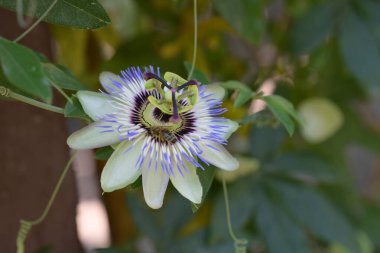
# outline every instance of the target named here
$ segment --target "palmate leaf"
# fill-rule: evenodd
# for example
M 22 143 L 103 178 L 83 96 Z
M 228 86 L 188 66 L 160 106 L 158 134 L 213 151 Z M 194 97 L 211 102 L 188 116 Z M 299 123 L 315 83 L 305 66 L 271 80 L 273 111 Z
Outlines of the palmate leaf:
M 58 0 L 53 8 L 43 20 L 44 21 L 49 23 L 78 28 L 87 29 L 94 29 L 102 27 L 109 24 L 110 20 L 107 14 L 97 0 Z M 40 0 L 36 1 L 36 10 L 32 13 L 28 13 L 28 8 L 31 1 L 23 0 L 23 14 L 39 18 L 47 10 L 54 0 Z M 15 10 L 17 1 L 11 0 L 0 0 L 0 6 L 4 7 L 11 10 Z
M 300 225 L 285 212 L 278 203 L 276 197 L 271 194 L 265 187 L 264 184 L 260 184 L 261 187 L 257 187 L 252 197 L 256 203 L 255 220 L 258 229 L 268 248 L 270 253 L 311 253 L 310 249 L 308 245 L 308 241 L 305 234 Z
M 5 78 L 13 85 L 22 91 L 31 95 L 41 98 L 47 102 L 50 102 L 52 98 L 52 92 L 47 80 L 43 73 L 39 58 L 35 52 L 30 49 L 0 37 L 0 62 Z
M 313 153 L 304 151 L 305 152 L 292 152 L 284 154 L 276 158 L 276 159 L 265 165 L 263 169 L 272 173 L 280 174 L 280 175 L 292 178 L 309 182 L 325 182 L 332 183 L 337 180 L 336 169 L 329 163 Z
M 360 81 L 367 85 L 372 86 L 379 85 L 380 79 L 380 74 L 379 70 L 380 62 L 380 52 L 378 44 L 375 37 L 369 28 L 365 20 L 356 15 L 352 9 L 348 14 L 343 22 L 339 36 L 340 48 L 345 64 L 355 77 Z
M 310 52 L 313 48 L 317 46 L 326 39 L 334 28 L 335 24 L 338 19 L 336 13 L 339 8 L 338 4 L 335 2 L 327 2 L 320 5 L 315 6 L 306 13 L 300 18 L 296 22 L 295 27 L 291 34 L 291 40 L 293 49 L 296 53 L 301 54 Z
M 272 194 L 276 196 L 277 201 L 281 202 L 288 212 L 298 221 L 308 228 L 312 232 L 320 238 L 330 242 L 339 242 L 352 252 L 360 252 L 355 230 L 345 217 L 337 210 L 330 203 L 322 194 L 309 187 L 295 183 L 271 179 L 267 184 L 270 188 Z

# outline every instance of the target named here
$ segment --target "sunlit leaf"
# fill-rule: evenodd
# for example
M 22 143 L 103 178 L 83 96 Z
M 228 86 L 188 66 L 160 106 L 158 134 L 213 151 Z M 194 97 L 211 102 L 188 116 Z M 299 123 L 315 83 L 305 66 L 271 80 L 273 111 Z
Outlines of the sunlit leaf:
M 18 44 L 2 38 L 0 38 L 0 62 L 4 75 L 10 83 L 28 94 L 39 97 L 49 102 L 52 98 L 52 94 L 51 89 L 48 84 L 47 80 L 44 76 L 38 56 L 31 50 Z
M 102 6 L 101 6 L 97 0 L 57 0 L 57 2 L 48 14 L 43 20 L 49 23 L 85 29 L 95 29 L 109 24 L 110 20 Z M 23 13 L 30 16 L 39 17 L 47 10 L 54 0 L 39 0 L 35 2 L 36 4 L 35 9 L 33 13 L 29 13 L 29 7 L 32 2 L 33 1 L 23 0 Z M 13 10 L 15 10 L 17 1 L 11 0 L 0 0 L 0 6 Z

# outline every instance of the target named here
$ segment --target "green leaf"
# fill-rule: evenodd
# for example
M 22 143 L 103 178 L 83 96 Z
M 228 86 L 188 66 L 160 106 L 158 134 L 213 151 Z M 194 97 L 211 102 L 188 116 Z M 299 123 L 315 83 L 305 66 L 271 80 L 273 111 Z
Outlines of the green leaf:
M 168 252 L 168 250 L 162 250 L 165 248 L 170 249 L 173 245 L 173 238 L 179 239 L 178 235 L 181 228 L 187 224 L 192 217 L 187 200 L 178 193 L 174 194 L 166 194 L 164 204 L 160 210 L 151 210 L 142 199 L 137 199 L 130 191 L 127 196 L 128 209 L 132 216 L 135 223 L 138 227 L 142 234 L 150 237 L 155 243 L 160 252 Z
M 319 157 L 311 153 L 305 152 L 294 152 L 285 154 L 277 158 L 269 164 L 265 165 L 264 169 L 273 172 L 279 173 L 290 176 L 290 177 L 303 180 L 310 182 L 332 182 L 336 180 L 336 176 L 335 169 L 329 164 L 323 160 Z
M 192 203 L 192 205 L 191 205 L 193 213 L 195 213 L 199 209 L 206 197 L 208 192 L 210 189 L 215 176 L 216 168 L 212 166 L 207 167 L 206 165 L 206 169 L 204 171 L 202 170 L 197 170 L 197 174 L 200 180 L 202 186 L 203 192 L 202 198 L 202 202 L 199 204 Z
M 294 132 L 295 128 L 295 124 L 294 120 L 298 122 L 298 123 L 302 125 L 302 122 L 293 106 L 289 101 L 282 97 L 277 95 L 273 95 L 269 96 L 262 97 L 262 98 L 267 104 L 267 105 L 274 115 L 281 123 L 287 130 L 291 136 Z
M 215 6 L 218 11 L 226 21 L 228 23 L 242 36 L 252 43 L 256 43 L 260 42 L 265 31 L 265 11 L 264 0 L 220 0 L 212 2 L 216 5 Z
M 110 20 L 102 6 L 95 0 L 57 0 L 57 2 L 48 14 L 43 20 L 49 23 L 78 28 L 89 29 L 95 29 L 110 24 Z M 23 13 L 30 16 L 37 17 L 37 18 L 43 15 L 46 10 L 47 10 L 54 0 L 40 0 L 36 1 L 36 10 L 32 13 L 28 13 L 29 6 L 32 1 L 23 0 Z M 0 0 L 0 6 L 13 10 L 15 10 L 17 1 L 11 0 Z
M 35 253 L 49 253 L 53 252 L 53 247 L 51 246 L 45 246 L 41 248 L 36 251 Z
M 106 147 L 100 148 L 96 150 L 95 154 L 95 158 L 98 160 L 104 160 L 104 161 L 109 159 L 112 154 L 114 150 L 112 147 L 108 146 Z
M 86 113 L 84 111 L 81 104 L 76 96 L 75 95 L 71 97 L 71 101 L 68 101 L 65 106 L 64 111 L 64 116 L 66 117 L 73 118 L 77 118 L 84 119 L 89 122 L 90 122 L 90 120 Z M 71 102 L 72 100 L 72 104 Z
M 208 84 L 209 82 L 208 78 L 207 78 L 206 74 L 205 74 L 198 69 L 195 68 L 192 75 L 192 78 L 197 80 L 197 81 L 202 83 L 203 84 Z M 185 67 L 188 73 L 190 72 L 192 65 L 190 62 L 184 62 Z
M 261 161 L 267 161 L 273 159 L 276 154 L 281 146 L 284 142 L 287 136 L 285 129 L 283 127 L 279 127 L 275 128 L 266 126 L 262 127 L 256 125 L 252 127 L 249 138 L 250 148 L 250 154 Z
M 230 80 L 228 81 L 219 83 L 219 85 L 220 85 L 226 89 L 231 90 L 238 90 L 238 95 L 234 102 L 234 107 L 239 107 L 243 105 L 251 99 L 254 93 L 253 92 L 247 85 L 238 81 L 234 80 Z
M 133 183 L 128 186 L 132 189 L 134 189 L 141 188 L 142 186 L 142 178 L 140 175 L 140 177 L 136 179 Z
M 369 0 L 359 1 L 358 3 L 363 10 L 366 15 L 366 19 L 377 37 L 377 39 L 380 39 L 380 14 L 379 16 L 380 10 L 380 3 L 377 1 Z
M 299 19 L 296 22 L 294 30 L 292 32 L 291 37 L 292 47 L 296 53 L 301 54 L 309 52 L 318 45 L 326 39 L 334 28 L 335 24 L 337 20 L 337 4 L 334 2 L 327 2 L 327 3 L 320 5 L 315 6 L 306 13 Z
M 252 192 L 251 190 L 253 182 L 252 181 L 252 177 L 246 177 L 234 183 L 227 185 L 229 198 L 230 214 L 232 222 L 232 226 L 234 231 L 238 235 L 242 234 L 242 231 L 249 220 L 250 220 L 256 201 L 252 196 Z M 210 239 L 211 243 L 215 243 L 221 241 L 229 240 L 230 236 L 228 232 L 227 223 L 223 222 L 226 218 L 226 213 L 224 196 L 223 191 L 219 191 L 217 198 L 213 201 L 212 216 L 211 214 L 210 235 L 211 233 Z
M 132 250 L 133 247 L 129 245 L 125 245 L 127 246 L 120 246 L 116 247 L 116 246 L 108 248 L 99 249 L 95 249 L 94 252 L 97 253 L 130 253 L 134 252 Z
M 43 63 L 42 66 L 43 66 L 43 70 L 46 76 L 48 77 L 49 81 L 55 84 L 61 88 L 71 90 L 81 90 L 88 89 L 78 81 L 70 72 L 66 71 L 64 71 L 60 68 L 51 63 Z
M 257 188 L 253 197 L 255 199 L 257 208 L 255 215 L 255 220 L 258 230 L 265 241 L 270 253 L 310 253 L 306 236 L 300 227 L 277 203 L 276 199 L 263 189 L 263 187 L 257 187 Z
M 360 252 L 359 247 L 354 228 L 340 212 L 333 207 L 330 203 L 323 195 L 309 187 L 297 184 L 276 180 L 271 180 L 270 185 L 282 201 L 286 207 L 295 218 L 322 239 L 331 242 L 339 242 L 353 252 Z
M 361 20 L 354 12 L 349 12 L 344 21 L 339 35 L 340 49 L 345 63 L 348 68 L 357 79 L 365 84 L 372 86 L 379 85 L 380 79 L 380 74 L 379 70 L 380 62 L 380 53 L 377 41 L 367 25 L 364 20 Z
M 8 81 L 22 91 L 34 96 L 39 97 L 48 102 L 50 102 L 52 98 L 52 94 L 51 87 L 49 87 L 48 83 L 43 74 L 40 62 L 38 56 L 31 50 L 25 47 L 2 38 L 0 38 L 0 61 L 3 72 Z
M 363 213 L 361 223 L 361 227 L 368 235 L 371 240 L 374 244 L 376 248 L 380 248 L 380 206 L 377 204 L 369 202 L 368 202 L 364 204 L 365 208 L 365 213 Z

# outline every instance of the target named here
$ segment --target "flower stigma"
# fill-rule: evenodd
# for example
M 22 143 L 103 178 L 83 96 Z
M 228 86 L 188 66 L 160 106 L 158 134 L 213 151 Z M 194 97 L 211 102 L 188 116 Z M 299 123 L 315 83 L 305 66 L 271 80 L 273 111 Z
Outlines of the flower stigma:
M 171 115 L 170 121 L 174 122 L 178 122 L 180 120 L 179 113 L 185 112 L 191 110 L 196 102 L 198 97 L 198 83 L 194 80 L 187 81 L 181 77 L 176 74 L 170 72 L 166 72 L 163 79 L 157 75 L 151 72 L 144 72 L 144 78 L 147 82 L 145 84 L 145 88 L 148 90 L 156 89 L 162 96 L 162 99 L 160 100 L 151 95 L 148 97 L 149 101 L 164 112 Z M 186 98 L 190 99 L 188 104 L 184 102 L 180 103 Z M 177 103 L 177 96 L 179 101 Z

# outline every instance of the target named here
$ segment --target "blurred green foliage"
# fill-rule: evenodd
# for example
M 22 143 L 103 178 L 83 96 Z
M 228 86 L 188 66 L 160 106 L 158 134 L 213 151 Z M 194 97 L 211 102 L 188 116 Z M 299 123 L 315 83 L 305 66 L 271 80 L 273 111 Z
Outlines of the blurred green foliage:
M 380 113 L 378 105 L 380 79 L 380 2 L 376 0 L 297 1 L 272 0 L 227 0 L 207 1 L 198 2 L 198 57 L 195 78 L 202 82 L 219 83 L 228 90 L 225 105 L 230 111 L 225 115 L 241 122 L 242 126 L 239 132 L 233 136 L 228 147 L 238 157 L 258 161 L 259 167 L 229 184 L 232 221 L 236 233 L 249 239 L 248 252 L 268 253 L 371 253 L 380 252 L 380 180 L 378 154 L 380 150 Z M 58 62 L 71 70 L 81 83 L 69 72 L 40 58 L 33 51 L 4 39 L 0 40 L 0 59 L 7 86 L 46 101 L 51 101 L 51 87 L 46 80 L 53 82 L 66 91 L 81 89 L 84 82 L 90 88 L 98 87 L 97 76 L 103 70 L 117 72 L 131 66 L 157 65 L 162 69 L 186 75 L 190 67 L 193 43 L 192 0 L 163 1 L 101 0 L 110 18 L 111 25 L 95 31 L 79 31 L 55 26 L 51 27 L 58 46 Z M 233 252 L 233 243 L 228 235 L 221 184 L 217 181 L 212 184 L 214 169 L 209 169 L 203 181 L 204 187 L 211 188 L 201 207 L 192 207 L 174 191 L 170 191 L 161 210 L 155 211 L 148 209 L 142 200 L 141 191 L 127 191 L 125 203 L 112 203 L 112 205 L 127 205 L 138 231 L 134 236 L 125 235 L 125 246 L 98 250 L 102 253 L 138 252 L 138 243 L 146 238 L 158 252 Z M 315 131 L 323 131 L 330 119 L 314 117 L 314 122 L 302 122 L 296 111 L 300 103 L 316 97 L 324 98 L 336 105 L 343 118 L 343 126 L 326 139 L 311 141 L 300 129 L 315 124 Z M 45 21 L 73 27 L 92 28 L 103 26 L 108 23 L 108 17 L 97 1 L 83 1 L 80 8 L 85 13 L 70 23 L 50 15 Z M 73 103 L 68 102 L 65 108 L 65 116 L 87 118 L 74 95 Z M 111 148 L 97 150 L 97 159 L 107 159 L 112 152 Z M 255 112 L 257 99 L 267 102 L 267 109 Z M 70 8 L 56 5 L 55 12 L 71 15 Z M 264 85 L 269 80 L 275 87 L 274 94 L 266 93 Z M 373 161 L 363 160 L 358 149 L 365 153 L 375 154 Z M 14 9 L 12 1 L 0 1 L 0 5 Z M 62 5 L 73 1 L 60 1 Z M 129 12 L 125 17 L 121 9 Z

